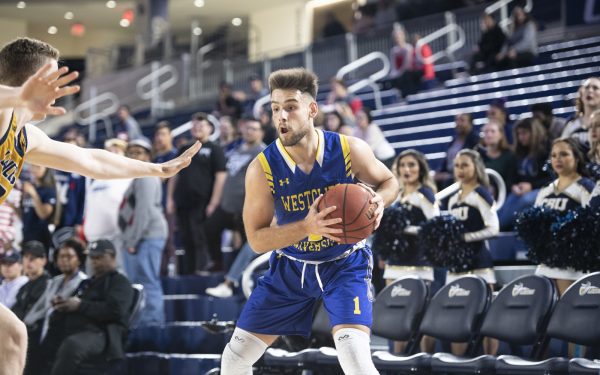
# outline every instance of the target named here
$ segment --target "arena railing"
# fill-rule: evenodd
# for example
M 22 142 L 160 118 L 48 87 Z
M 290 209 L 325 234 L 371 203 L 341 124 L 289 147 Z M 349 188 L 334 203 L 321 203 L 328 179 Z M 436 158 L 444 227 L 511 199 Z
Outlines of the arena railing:
M 94 85 L 90 89 L 90 99 L 79 104 L 73 111 L 75 120 L 79 124 L 90 127 L 89 130 L 88 140 L 93 144 L 96 140 L 97 124 L 99 121 L 103 123 L 109 137 L 113 135 L 112 122 L 109 117 L 116 112 L 120 104 L 119 98 L 113 92 L 105 92 L 97 95 L 97 89 Z

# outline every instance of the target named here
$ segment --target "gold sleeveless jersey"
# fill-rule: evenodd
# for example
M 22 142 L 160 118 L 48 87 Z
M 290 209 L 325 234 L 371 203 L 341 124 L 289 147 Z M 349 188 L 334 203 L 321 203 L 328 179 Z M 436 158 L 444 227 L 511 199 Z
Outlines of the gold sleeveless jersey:
M 9 127 L 0 140 L 0 154 L 2 158 L 0 162 L 1 171 L 0 178 L 0 204 L 4 201 L 12 189 L 21 171 L 23 165 L 25 152 L 27 148 L 27 138 L 24 126 L 21 131 L 17 134 L 17 121 L 15 113 L 13 111 Z

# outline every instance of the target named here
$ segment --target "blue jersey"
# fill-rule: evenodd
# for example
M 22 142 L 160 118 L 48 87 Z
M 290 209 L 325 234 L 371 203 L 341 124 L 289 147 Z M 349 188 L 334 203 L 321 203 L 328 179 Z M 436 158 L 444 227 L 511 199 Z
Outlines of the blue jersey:
M 594 183 L 587 178 L 583 177 L 573 183 L 561 192 L 556 190 L 556 186 L 558 185 L 558 179 L 541 189 L 536 198 L 535 206 L 545 206 L 559 211 L 564 213 L 582 206 L 585 206 L 590 199 L 591 192 L 594 188 Z
M 312 171 L 308 174 L 304 173 L 296 164 L 287 152 L 279 139 L 269 145 L 258 157 L 273 195 L 277 224 L 282 225 L 303 220 L 307 214 L 311 205 L 318 196 L 337 184 L 354 182 L 351 169 L 350 150 L 346 136 L 326 131 L 316 130 L 318 135 L 318 145 L 315 162 Z M 340 244 L 321 236 L 311 235 L 299 242 L 281 249 L 284 253 L 297 259 L 315 261 L 325 261 L 338 257 L 354 245 L 348 244 Z

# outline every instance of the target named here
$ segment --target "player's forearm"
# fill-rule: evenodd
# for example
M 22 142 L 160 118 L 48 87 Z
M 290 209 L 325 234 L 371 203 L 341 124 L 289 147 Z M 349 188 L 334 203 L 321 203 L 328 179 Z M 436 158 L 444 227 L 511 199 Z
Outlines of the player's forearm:
M 20 98 L 20 88 L 16 87 L 12 87 L 0 85 L 0 108 L 10 108 L 21 107 L 25 106 L 25 102 Z
M 396 179 L 392 177 L 390 177 L 379 185 L 375 190 L 383 199 L 386 207 L 388 207 L 395 201 L 398 196 L 399 192 L 399 187 L 398 183 Z
M 252 233 L 248 233 L 248 240 L 252 249 L 259 254 L 286 247 L 300 241 L 308 236 L 304 220 L 280 226 L 276 225 L 256 230 Z
M 115 154 L 104 150 L 96 149 L 88 149 L 92 165 L 87 172 L 93 175 L 93 178 L 102 179 L 135 178 L 149 176 L 160 176 L 161 170 L 160 166 L 156 164 L 140 161 Z

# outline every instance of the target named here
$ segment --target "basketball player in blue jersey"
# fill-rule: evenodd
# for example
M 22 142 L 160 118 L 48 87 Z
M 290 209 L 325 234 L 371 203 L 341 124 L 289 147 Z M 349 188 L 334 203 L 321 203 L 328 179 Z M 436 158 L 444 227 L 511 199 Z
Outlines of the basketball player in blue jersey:
M 224 350 L 221 361 L 221 374 L 226 375 L 251 374 L 252 366 L 279 335 L 310 335 L 314 305 L 321 297 L 330 319 L 340 364 L 346 374 L 377 374 L 370 355 L 370 328 L 372 320 L 371 251 L 363 242 L 347 245 L 338 243 L 341 230 L 331 228 L 342 219 L 326 219 L 334 206 L 317 212 L 318 203 L 326 189 L 340 183 L 351 183 L 357 180 L 374 187 L 372 203 L 377 205 L 376 213 L 378 226 L 385 207 L 397 199 L 398 184 L 389 170 L 375 158 L 373 152 L 366 143 L 356 138 L 315 129 L 313 122 L 318 110 L 316 101 L 317 77 L 303 68 L 275 71 L 269 78 L 273 119 L 279 132 L 279 138 L 266 148 L 249 166 L 246 178 L 246 195 L 243 217 L 250 246 L 258 253 L 272 252 L 269 271 L 260 280 L 245 306 L 231 340 Z M 270 225 L 275 216 L 276 224 Z
M 536 198 L 535 206 L 545 206 L 559 211 L 565 214 L 569 211 L 586 205 L 590 198 L 594 185 L 592 181 L 583 176 L 585 163 L 583 154 L 580 150 L 577 141 L 572 138 L 561 138 L 554 141 L 551 150 L 551 159 L 552 167 L 558 177 L 557 179 L 541 189 Z M 570 268 L 565 269 L 555 268 L 540 264 L 535 273 L 554 279 L 560 295 L 576 280 L 585 274 Z
M 201 146 L 198 142 L 179 157 L 163 164 L 155 164 L 138 161 L 102 150 L 81 148 L 73 145 L 52 140 L 42 131 L 27 122 L 43 119 L 46 114 L 64 114 L 64 109 L 53 106 L 54 99 L 76 92 L 79 88 L 65 86 L 78 76 L 74 73 L 65 76 L 66 69 L 58 69 L 59 52 L 47 43 L 27 38 L 19 38 L 0 49 L 0 153 L 2 159 L 0 163 L 0 203 L 8 196 L 18 178 L 24 162 L 76 173 L 96 179 L 123 178 L 132 178 L 148 176 L 170 177 L 189 164 L 192 157 Z M 24 327 L 10 311 L 0 306 L 0 374 L 21 374 L 25 363 L 27 336 Z

